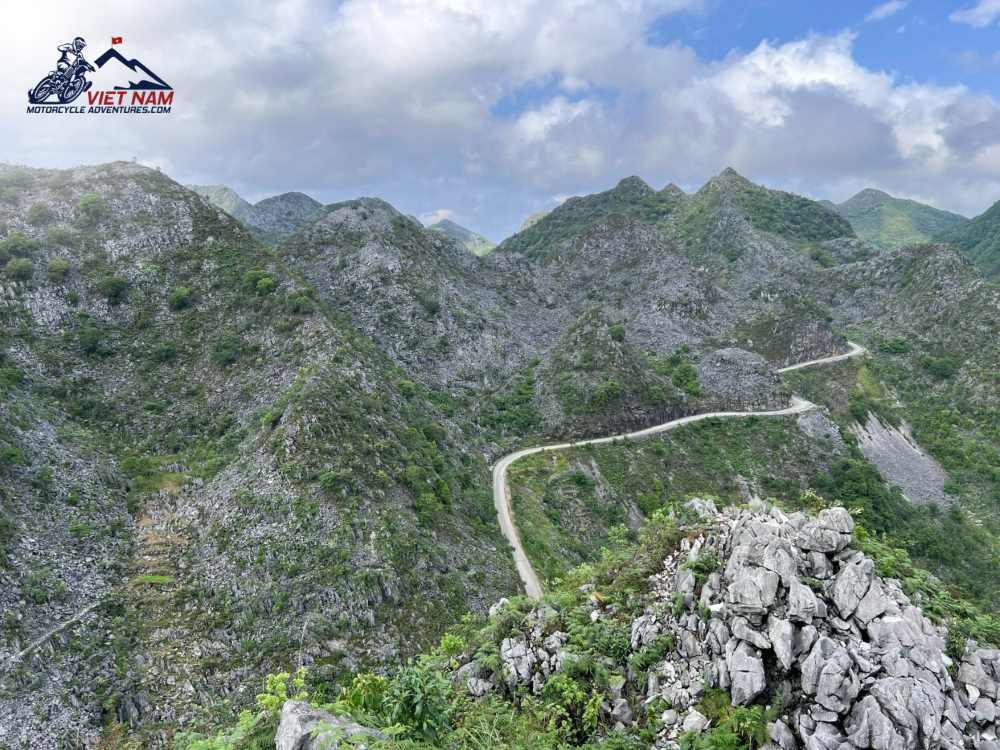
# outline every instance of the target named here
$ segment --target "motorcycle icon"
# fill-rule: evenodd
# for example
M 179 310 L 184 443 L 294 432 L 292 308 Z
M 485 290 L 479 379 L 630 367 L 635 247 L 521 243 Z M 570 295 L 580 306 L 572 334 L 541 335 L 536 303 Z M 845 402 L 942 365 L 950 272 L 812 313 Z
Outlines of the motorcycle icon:
M 65 70 L 56 69 L 43 78 L 28 94 L 29 102 L 33 104 L 45 103 L 48 98 L 55 95 L 59 103 L 70 103 L 80 96 L 84 92 L 91 88 L 92 82 L 86 80 L 86 73 L 95 71 L 94 67 L 81 57 Z

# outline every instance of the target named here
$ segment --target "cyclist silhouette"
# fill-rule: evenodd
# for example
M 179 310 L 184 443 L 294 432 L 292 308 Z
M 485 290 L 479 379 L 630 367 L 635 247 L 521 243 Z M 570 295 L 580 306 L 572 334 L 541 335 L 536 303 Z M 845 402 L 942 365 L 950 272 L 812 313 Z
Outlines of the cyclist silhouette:
M 87 44 L 82 37 L 76 37 L 73 41 L 56 47 L 60 54 L 55 70 L 51 72 L 36 85 L 28 94 L 29 102 L 34 104 L 45 103 L 53 94 L 60 103 L 70 103 L 92 86 L 92 82 L 86 80 L 86 72 L 94 72 L 95 68 L 83 57 L 82 51 Z

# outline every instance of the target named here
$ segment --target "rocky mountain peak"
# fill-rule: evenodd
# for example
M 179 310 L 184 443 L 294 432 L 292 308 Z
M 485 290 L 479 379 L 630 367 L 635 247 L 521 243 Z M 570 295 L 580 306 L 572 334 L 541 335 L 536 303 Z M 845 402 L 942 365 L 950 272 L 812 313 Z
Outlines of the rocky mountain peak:
M 187 187 L 207 199 L 210 203 L 223 210 L 245 223 L 249 222 L 253 213 L 253 206 L 243 198 L 233 189 L 224 185 L 188 185 Z
M 659 191 L 659 195 L 668 198 L 679 199 L 687 197 L 687 193 L 674 183 L 670 183 L 663 188 L 663 189 Z
M 634 175 L 621 179 L 614 189 L 617 193 L 640 196 L 643 195 L 652 195 L 655 191 L 643 180 L 639 177 Z
M 453 239 L 474 255 L 484 256 L 490 253 L 496 245 L 486 238 L 448 219 L 444 219 L 427 227 L 431 230 L 439 232 Z

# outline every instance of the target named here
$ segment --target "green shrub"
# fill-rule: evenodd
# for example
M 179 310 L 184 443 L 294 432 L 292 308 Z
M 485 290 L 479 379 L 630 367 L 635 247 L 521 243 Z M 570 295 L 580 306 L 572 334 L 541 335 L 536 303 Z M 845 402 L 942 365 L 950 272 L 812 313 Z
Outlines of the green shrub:
M 428 290 L 424 290 L 416 293 L 417 301 L 424 309 L 429 316 L 436 316 L 440 311 L 440 302 L 434 292 Z
M 28 223 L 34 226 L 42 226 L 48 224 L 55 218 L 55 214 L 48 205 L 41 203 L 35 203 L 29 209 L 26 215 L 26 219 Z
M 289 295 L 286 302 L 289 312 L 302 315 L 310 313 L 314 310 L 314 303 L 310 292 L 306 290 L 300 290 Z
M 762 706 L 738 707 L 732 706 L 729 695 L 718 689 L 708 690 L 698 706 L 699 711 L 711 721 L 712 727 L 704 734 L 686 733 L 679 738 L 680 750 L 755 750 L 767 744 L 769 740 L 767 725 L 775 719 L 781 708 L 780 701 L 776 700 L 772 709 L 766 709 Z
M 385 694 L 385 715 L 388 723 L 404 726 L 411 738 L 435 743 L 446 734 L 449 724 L 451 707 L 449 682 L 442 674 L 425 665 L 411 664 L 405 668 L 392 679 Z
M 26 237 L 23 233 L 15 232 L 0 242 L 0 263 L 5 263 L 12 258 L 27 258 L 32 256 L 40 250 L 40 243 L 33 239 Z
M 24 282 L 29 280 L 33 277 L 34 267 L 32 261 L 27 258 L 12 258 L 6 264 L 4 268 L 4 275 L 11 280 Z
M 386 705 L 386 700 L 389 688 L 389 679 L 370 673 L 359 673 L 354 675 L 350 685 L 342 687 L 335 705 L 336 710 L 350 715 L 360 722 L 379 725 L 385 723 Z
M 189 307 L 191 303 L 191 292 L 187 287 L 181 286 L 171 290 L 167 297 L 167 304 L 173 310 L 178 311 Z
M 70 248 L 76 246 L 78 238 L 77 234 L 67 227 L 61 227 L 57 226 L 49 229 L 46 234 L 47 242 L 51 245 Z
M 911 349 L 908 342 L 905 338 L 897 337 L 882 341 L 879 345 L 879 351 L 888 354 L 904 354 L 909 353 Z
M 108 348 L 104 340 L 104 335 L 102 330 L 93 324 L 85 324 L 80 330 L 78 334 L 78 342 L 82 352 L 89 355 L 110 353 Z
M 242 279 L 242 288 L 245 293 L 251 293 L 260 296 L 265 296 L 273 292 L 277 286 L 277 280 L 266 271 L 262 269 L 253 269 L 245 273 Z
M 958 363 L 953 359 L 949 357 L 940 357 L 926 356 L 921 358 L 920 362 L 922 367 L 933 377 L 939 380 L 943 380 L 951 378 L 958 368 Z
M 160 342 L 153 347 L 150 352 L 150 358 L 154 361 L 163 363 L 171 361 L 175 359 L 177 354 L 177 348 L 175 344 L 171 342 Z
M 78 223 L 82 226 L 90 228 L 96 227 L 109 213 L 109 208 L 105 200 L 99 195 L 95 193 L 88 193 L 81 196 L 76 208 L 76 214 Z
M 700 395 L 700 387 L 698 381 L 697 371 L 689 361 L 685 360 L 678 365 L 674 370 L 671 377 L 672 384 L 688 394 L 695 397 Z
M 242 353 L 243 343 L 241 339 L 237 336 L 232 334 L 224 334 L 215 342 L 212 353 L 212 360 L 220 367 L 228 367 L 237 361 Z
M 608 333 L 613 340 L 617 342 L 622 342 L 625 338 L 625 327 L 619 323 L 608 327 Z
M 70 268 L 70 264 L 68 260 L 61 258 L 54 258 L 48 262 L 47 270 L 47 274 L 50 281 L 54 283 L 61 283 L 66 277 Z
M 107 276 L 98 281 L 98 289 L 111 305 L 117 305 L 124 301 L 127 295 L 128 287 L 128 282 L 123 278 L 116 276 Z
M 609 379 L 596 387 L 591 395 L 590 404 L 592 408 L 599 408 L 604 406 L 619 398 L 622 394 L 623 390 L 621 385 L 615 379 Z

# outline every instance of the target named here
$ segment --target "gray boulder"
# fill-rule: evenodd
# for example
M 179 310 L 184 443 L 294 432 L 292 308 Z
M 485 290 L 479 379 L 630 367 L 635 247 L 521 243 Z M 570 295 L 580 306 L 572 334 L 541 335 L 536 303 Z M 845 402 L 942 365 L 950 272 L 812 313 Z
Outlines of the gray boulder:
M 283 705 L 280 722 L 275 738 L 275 750 L 335 750 L 343 745 L 354 750 L 365 750 L 367 737 L 373 743 L 386 737 L 376 730 L 361 725 L 346 717 L 335 716 L 321 709 L 314 709 L 306 702 L 289 700 Z
M 766 689 L 766 680 L 762 660 L 756 651 L 745 641 L 740 641 L 734 646 L 732 640 L 727 648 L 727 665 L 732 685 L 731 689 L 732 701 L 734 705 L 744 705 L 748 704 Z

